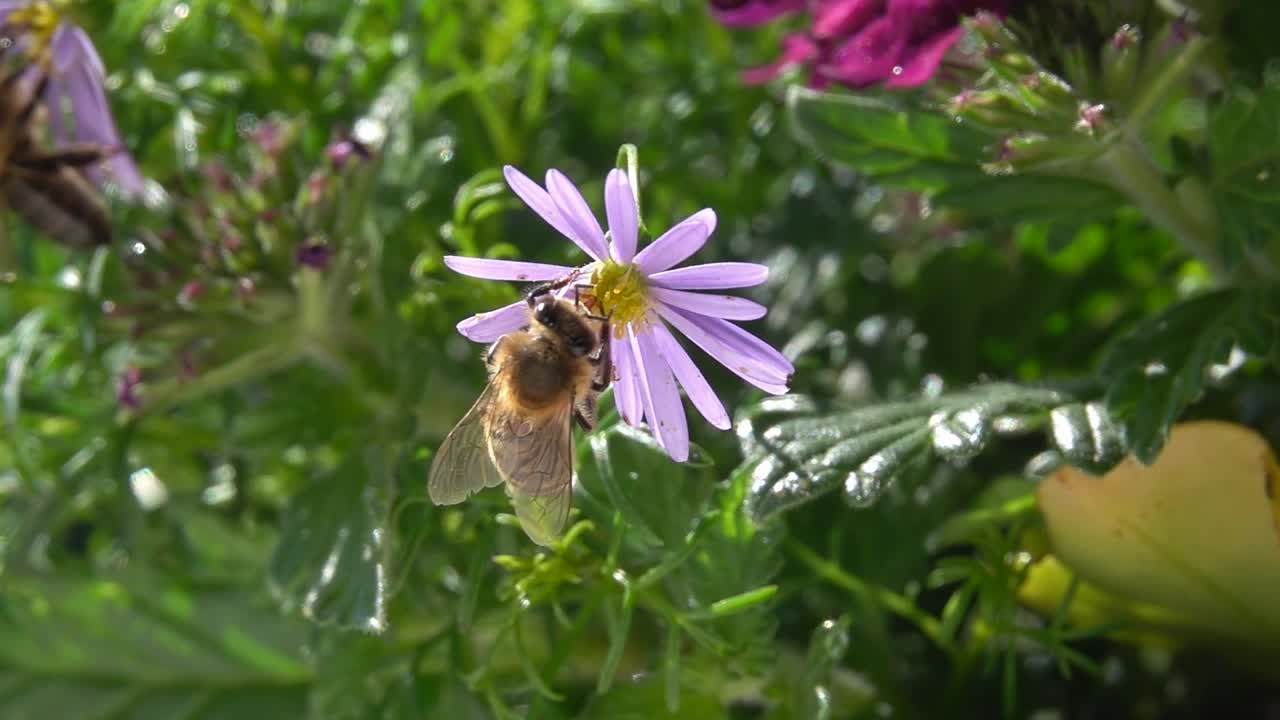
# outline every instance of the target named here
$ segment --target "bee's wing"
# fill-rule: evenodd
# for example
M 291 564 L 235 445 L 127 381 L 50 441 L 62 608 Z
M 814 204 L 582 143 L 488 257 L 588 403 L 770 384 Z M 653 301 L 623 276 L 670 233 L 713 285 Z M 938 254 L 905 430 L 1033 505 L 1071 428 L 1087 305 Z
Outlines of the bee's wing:
M 571 426 L 572 397 L 568 397 L 562 404 L 548 412 L 531 417 L 517 413 L 495 413 L 490 417 L 489 438 L 494 461 L 505 478 L 516 514 L 529 537 L 540 545 L 549 545 L 558 538 L 567 521 L 571 503 L 573 450 Z
M 106 210 L 92 186 L 73 168 L 64 166 L 45 171 L 16 167 L 11 167 L 3 183 L 3 192 L 13 210 L 34 226 L 55 240 L 75 248 L 89 248 L 110 243 L 111 232 Z
M 482 393 L 468 413 L 463 417 L 445 439 L 433 460 L 429 475 L 428 490 L 432 501 L 438 505 L 458 504 L 480 489 L 500 485 L 503 479 L 490 456 L 486 434 L 486 422 L 497 396 L 496 385 L 490 384 Z

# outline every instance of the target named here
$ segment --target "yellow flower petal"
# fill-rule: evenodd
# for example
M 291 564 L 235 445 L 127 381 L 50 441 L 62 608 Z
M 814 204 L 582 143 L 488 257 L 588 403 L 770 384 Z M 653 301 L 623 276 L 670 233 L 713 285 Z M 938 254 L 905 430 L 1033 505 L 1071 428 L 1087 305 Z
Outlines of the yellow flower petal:
M 1130 458 L 1099 479 L 1076 469 L 1063 469 L 1041 483 L 1037 496 L 1055 555 L 1088 582 L 1127 601 L 1157 605 L 1187 619 L 1206 637 L 1280 657 L 1280 538 L 1274 488 L 1280 473 L 1274 454 L 1263 438 L 1243 426 L 1218 422 L 1193 422 L 1176 425 L 1163 452 L 1150 467 Z

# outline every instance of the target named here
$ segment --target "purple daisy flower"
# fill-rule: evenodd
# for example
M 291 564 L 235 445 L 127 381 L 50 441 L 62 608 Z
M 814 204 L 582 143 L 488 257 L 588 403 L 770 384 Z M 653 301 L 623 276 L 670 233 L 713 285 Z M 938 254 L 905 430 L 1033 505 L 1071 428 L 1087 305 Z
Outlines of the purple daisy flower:
M 145 181 L 129 153 L 125 151 L 108 103 L 105 88 L 105 68 L 91 40 L 81 28 L 65 20 L 51 4 L 42 0 L 31 2 L 0 0 L 0 29 L 15 31 L 17 47 L 37 58 L 47 55 L 49 78 L 42 101 L 49 112 L 50 130 L 55 144 L 90 143 L 118 149 L 108 162 L 110 176 L 125 196 L 138 197 L 145 191 Z M 99 184 L 104 180 L 102 171 L 93 167 L 89 172 Z
M 444 258 L 445 265 L 462 274 L 487 279 L 539 282 L 561 279 L 574 272 L 589 279 L 601 311 L 611 315 L 613 328 L 612 373 L 615 403 L 624 421 L 636 427 L 647 420 L 657 442 L 676 461 L 687 461 L 689 450 L 688 427 L 678 387 L 682 387 L 696 409 L 715 427 L 727 430 L 732 424 L 723 404 L 671 331 L 671 326 L 739 377 L 771 394 L 785 394 L 794 365 L 776 349 L 730 321 L 758 319 L 766 314 L 766 307 L 743 297 L 701 291 L 751 287 L 766 281 L 769 268 L 755 263 L 721 262 L 676 268 L 701 248 L 716 227 L 715 211 L 704 209 L 679 222 L 638 252 L 640 220 L 636 200 L 626 173 L 616 168 L 607 175 L 604 200 L 609 229 L 607 236 L 578 188 L 556 169 L 548 170 L 545 189 L 510 165 L 503 169 L 510 188 L 545 221 L 587 253 L 593 261 L 580 268 L 548 264 L 451 256 Z M 528 305 L 523 300 L 459 322 L 458 331 L 472 341 L 486 343 L 528 325 Z

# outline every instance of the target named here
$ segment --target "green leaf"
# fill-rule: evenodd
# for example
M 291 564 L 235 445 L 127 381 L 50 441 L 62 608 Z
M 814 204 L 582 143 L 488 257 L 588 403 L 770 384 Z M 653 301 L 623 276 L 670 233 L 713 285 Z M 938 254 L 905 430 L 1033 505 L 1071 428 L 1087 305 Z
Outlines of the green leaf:
M 378 632 L 385 630 L 389 549 L 387 541 L 388 504 L 384 495 L 389 485 L 382 449 L 371 447 L 362 451 L 353 450 L 336 472 L 316 478 L 294 498 L 282 523 L 280 539 L 271 561 L 270 574 L 273 589 L 287 607 L 299 607 L 306 617 L 320 624 Z
M 229 591 L 196 593 L 182 587 L 135 579 L 123 581 L 9 574 L 0 599 L 0 716 L 20 720 L 54 717 L 77 717 L 182 720 L 243 717 L 302 717 L 312 678 L 297 651 L 305 637 L 305 628 L 283 616 L 264 598 Z
M 1175 304 L 1112 341 L 1103 358 L 1101 373 L 1109 384 L 1106 400 L 1111 413 L 1122 421 L 1131 450 L 1145 463 L 1152 462 L 1163 446 L 1171 424 L 1202 394 L 1210 367 L 1227 363 L 1235 346 L 1249 354 L 1267 356 L 1274 354 L 1280 329 L 1274 298 L 1265 293 L 1229 289 L 1206 293 Z
M 884 185 L 934 193 L 933 202 L 995 221 L 1057 221 L 1071 228 L 1094 219 L 1108 218 L 1126 202 L 1124 197 L 1107 185 L 1086 178 L 1037 172 L 989 172 L 986 167 L 1000 138 L 939 113 L 907 109 L 881 98 L 824 93 L 793 86 L 788 96 L 788 109 L 795 129 L 801 140 L 823 155 L 845 163 Z
M 991 143 L 993 138 L 966 125 L 958 124 L 940 114 L 909 111 L 882 99 L 856 95 L 829 94 L 792 85 L 787 98 L 787 106 L 794 129 L 802 141 L 823 155 L 846 163 L 885 184 L 919 190 L 940 190 L 956 184 L 971 184 L 988 179 L 980 164 L 987 158 L 983 148 Z
M 578 478 L 583 507 L 601 527 L 609 526 L 614 510 L 621 512 L 627 524 L 632 544 L 659 545 L 669 550 L 683 547 L 687 535 L 705 511 L 714 486 L 712 467 L 704 452 L 694 446 L 687 463 L 673 462 L 648 434 L 619 422 L 588 437 L 590 453 L 579 466 Z
M 990 383 L 934 398 L 867 406 L 850 411 L 770 422 L 768 413 L 738 421 L 751 480 L 748 501 L 754 517 L 764 519 L 840 489 L 845 500 L 855 507 L 875 503 L 890 481 L 913 462 L 940 459 L 963 464 L 980 452 L 994 435 L 1023 433 L 1045 425 L 1051 410 L 1073 403 L 1071 395 L 1055 389 Z M 1097 445 L 1108 450 L 1104 457 L 1096 446 L 1088 453 L 1077 452 L 1077 439 L 1092 432 L 1075 424 L 1089 424 L 1090 416 L 1063 416 L 1051 438 L 1069 460 L 1086 459 L 1102 462 L 1118 460 L 1108 449 L 1121 444 L 1110 437 Z M 778 398 L 769 402 L 773 411 L 812 406 L 803 398 Z
M 1275 139 L 1280 136 L 1280 86 L 1269 84 L 1257 92 L 1242 86 L 1234 87 L 1210 113 L 1208 129 L 1208 147 L 1213 196 L 1218 212 L 1224 236 L 1240 247 L 1257 246 L 1280 237 L 1280 146 Z
M 961 209 L 985 218 L 1011 218 L 1021 221 L 1028 220 L 1057 221 L 1072 227 L 1097 219 L 1108 218 L 1125 203 L 1125 198 L 1109 186 L 1089 180 L 1026 172 L 1008 176 L 984 175 L 981 179 L 955 184 L 934 194 L 934 203 Z

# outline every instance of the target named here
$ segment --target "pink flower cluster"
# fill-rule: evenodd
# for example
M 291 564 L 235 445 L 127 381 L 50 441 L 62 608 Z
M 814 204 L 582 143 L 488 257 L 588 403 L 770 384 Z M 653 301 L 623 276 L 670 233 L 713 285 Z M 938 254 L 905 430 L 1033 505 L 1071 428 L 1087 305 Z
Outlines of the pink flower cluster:
M 746 70 L 743 74 L 744 81 L 754 84 L 766 82 L 793 65 L 810 66 L 810 85 L 818 89 L 834 83 L 856 88 L 882 83 L 887 87 L 914 87 L 931 79 L 947 52 L 963 33 L 960 18 L 984 10 L 1004 14 L 1011 0 L 710 0 L 713 15 L 726 26 L 747 26 L 760 24 L 788 14 L 809 11 L 811 22 L 806 32 L 788 34 L 782 41 L 782 55 L 771 64 Z

